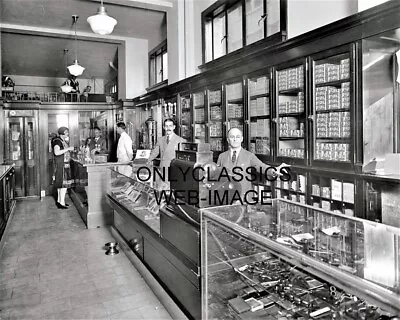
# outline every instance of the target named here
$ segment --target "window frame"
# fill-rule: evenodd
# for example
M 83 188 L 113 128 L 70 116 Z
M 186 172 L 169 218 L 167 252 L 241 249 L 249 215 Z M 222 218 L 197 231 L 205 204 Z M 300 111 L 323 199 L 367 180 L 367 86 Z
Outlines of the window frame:
M 165 40 L 162 42 L 157 46 L 149 52 L 149 63 L 148 67 L 149 75 L 149 88 L 154 87 L 167 80 L 169 75 L 164 73 L 164 60 L 163 58 L 164 54 L 168 52 L 167 49 L 167 40 Z M 159 58 L 160 59 L 161 67 L 159 70 L 161 74 L 161 80 L 157 82 L 158 75 L 157 58 Z M 152 71 L 152 64 L 154 64 L 154 68 Z M 168 64 L 167 66 L 167 72 L 168 70 Z
M 202 28 L 202 63 L 205 64 L 221 58 L 225 56 L 230 55 L 244 49 L 247 45 L 246 36 L 247 38 L 246 19 L 246 0 L 219 0 L 202 12 L 201 18 Z M 242 15 L 242 47 L 233 51 L 228 53 L 228 12 L 229 9 L 239 4 L 237 3 L 241 3 Z M 225 16 L 225 35 L 224 39 L 225 43 L 225 55 L 214 59 L 214 26 L 213 19 L 214 19 L 223 13 Z M 264 19 L 263 24 L 263 38 L 252 43 L 250 45 L 272 38 L 275 34 L 281 33 L 286 35 L 287 27 L 287 0 L 272 0 L 275 1 L 279 1 L 280 19 L 280 30 L 273 34 L 267 36 L 267 19 Z M 211 22 L 211 46 L 212 44 L 211 53 L 212 59 L 206 62 L 206 23 Z M 262 0 L 263 4 L 263 16 L 267 14 L 267 0 Z

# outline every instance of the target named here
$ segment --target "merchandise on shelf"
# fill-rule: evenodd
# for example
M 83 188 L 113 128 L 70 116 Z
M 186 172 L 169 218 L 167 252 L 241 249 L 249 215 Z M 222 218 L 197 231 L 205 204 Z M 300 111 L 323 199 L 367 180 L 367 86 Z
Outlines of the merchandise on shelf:
M 204 122 L 205 120 L 205 112 L 204 108 L 197 108 L 199 109 L 194 109 L 195 121 L 198 122 Z
M 278 74 L 278 89 L 279 91 L 292 89 L 301 88 L 304 86 L 304 69 L 302 65 L 300 66 L 279 71 Z
M 315 66 L 315 82 L 318 84 L 326 82 L 335 81 L 344 79 L 348 79 L 350 75 L 350 62 L 349 58 L 339 60 L 338 64 L 330 63 L 326 63 L 320 64 Z
M 341 138 L 346 138 L 350 137 L 351 129 L 350 112 L 346 111 L 344 112 L 336 112 L 317 114 L 317 118 L 316 127 L 317 138 L 321 138 L 326 137 L 332 138 L 336 137 Z
M 279 149 L 279 156 L 282 156 L 294 158 L 304 158 L 304 149 L 292 148 L 284 148 L 286 149 L 281 148 L 283 149 Z
M 228 118 L 242 118 L 243 116 L 243 104 L 231 104 L 230 102 L 227 106 L 227 114 Z
M 210 109 L 210 120 L 222 120 L 222 106 L 211 106 Z
M 240 82 L 236 82 L 238 83 L 234 83 L 226 85 L 226 94 L 228 102 L 230 100 L 242 99 L 243 98 L 242 87 L 242 83 Z
M 350 161 L 350 147 L 349 143 L 334 143 L 322 142 L 318 142 L 316 143 L 315 154 L 315 159 L 321 160 L 340 161 Z
M 266 76 L 255 79 L 251 79 L 249 82 L 249 95 L 252 96 L 269 93 L 269 80 Z
M 209 103 L 213 104 L 214 103 L 221 103 L 221 91 L 219 90 L 215 91 L 210 91 L 209 94 Z
M 204 95 L 201 91 L 200 93 L 194 93 L 193 96 L 193 106 L 196 107 L 200 106 L 204 106 Z

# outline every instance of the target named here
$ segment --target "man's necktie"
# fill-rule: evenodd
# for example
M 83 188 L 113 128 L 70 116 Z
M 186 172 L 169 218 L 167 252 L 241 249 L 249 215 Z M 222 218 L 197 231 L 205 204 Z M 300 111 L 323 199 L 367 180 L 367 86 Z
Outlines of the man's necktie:
M 170 140 L 170 138 L 168 134 L 167 136 L 167 144 L 169 144 Z
M 236 160 L 236 151 L 233 151 L 232 159 L 232 163 L 235 164 Z

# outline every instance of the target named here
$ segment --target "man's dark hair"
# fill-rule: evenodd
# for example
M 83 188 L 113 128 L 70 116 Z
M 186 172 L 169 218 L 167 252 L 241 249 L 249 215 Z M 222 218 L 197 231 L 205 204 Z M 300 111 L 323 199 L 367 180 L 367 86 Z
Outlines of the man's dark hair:
M 124 122 L 118 122 L 116 126 L 119 127 L 124 130 L 126 129 L 126 126 Z
M 92 129 L 96 130 L 103 131 L 97 126 Z
M 176 124 L 174 120 L 175 119 L 170 118 L 166 118 L 163 122 L 163 126 L 165 126 L 165 123 L 168 122 L 172 122 L 174 126 L 175 125 L 176 127 Z

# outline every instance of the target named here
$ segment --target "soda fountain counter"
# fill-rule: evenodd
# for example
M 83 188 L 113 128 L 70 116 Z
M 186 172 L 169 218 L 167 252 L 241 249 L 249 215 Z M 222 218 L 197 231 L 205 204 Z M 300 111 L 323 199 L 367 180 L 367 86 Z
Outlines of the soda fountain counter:
M 96 155 L 90 159 L 84 159 L 72 158 L 70 163 L 72 178 L 74 180 L 74 184 L 70 191 L 70 196 L 74 204 L 86 225 L 88 229 L 111 225 L 112 221 L 112 210 L 107 202 L 106 197 L 110 179 L 110 174 L 108 167 L 113 166 L 113 167 L 121 165 L 125 167 L 128 164 L 122 164 L 109 162 L 105 162 L 101 155 Z
M 202 311 L 202 319 L 385 319 L 398 319 L 400 313 L 400 229 L 382 224 L 334 213 L 313 207 L 280 199 L 273 199 L 270 204 L 241 206 L 235 205 L 201 209 Z

